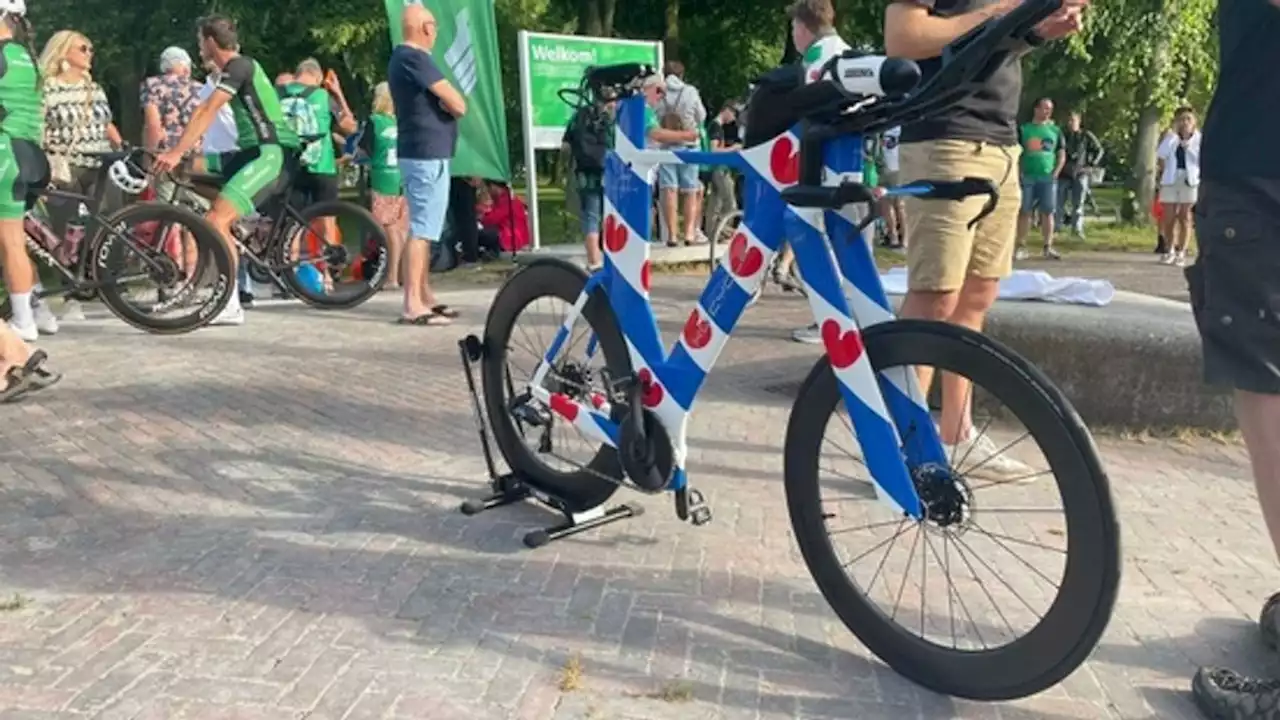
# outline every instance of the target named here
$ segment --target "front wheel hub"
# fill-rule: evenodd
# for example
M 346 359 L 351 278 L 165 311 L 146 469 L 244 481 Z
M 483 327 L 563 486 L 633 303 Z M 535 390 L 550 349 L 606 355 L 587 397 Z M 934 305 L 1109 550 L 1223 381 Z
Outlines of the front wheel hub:
M 914 471 L 912 475 L 917 492 L 925 509 L 924 518 L 942 528 L 964 523 L 967 519 L 970 502 L 970 493 L 961 479 L 955 477 L 949 469 L 938 465 L 926 465 Z

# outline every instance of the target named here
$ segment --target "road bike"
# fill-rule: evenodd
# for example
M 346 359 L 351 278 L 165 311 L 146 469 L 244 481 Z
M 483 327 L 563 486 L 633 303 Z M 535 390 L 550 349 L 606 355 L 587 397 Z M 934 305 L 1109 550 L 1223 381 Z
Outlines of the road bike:
M 367 209 L 343 200 L 307 204 L 295 194 L 296 159 L 290 158 L 286 163 L 283 182 L 274 196 L 255 214 L 241 219 L 232 228 L 242 261 L 247 263 L 248 276 L 256 282 L 273 285 L 287 296 L 296 296 L 309 306 L 320 309 L 349 309 L 360 305 L 378 293 L 386 281 L 389 263 L 386 233 Z M 227 180 L 223 175 L 186 170 L 173 175 L 173 188 L 163 199 L 202 212 L 214 201 Z M 333 235 L 323 226 L 327 222 L 337 229 Z
M 96 154 L 100 165 L 92 196 L 51 186 L 37 193 L 24 218 L 28 254 L 57 274 L 59 283 L 36 294 L 40 297 L 61 296 L 86 302 L 98 298 L 113 314 L 132 326 L 154 334 L 179 334 L 192 331 L 210 322 L 229 301 L 233 274 L 231 258 L 213 227 L 200 216 L 182 208 L 162 203 L 134 203 L 104 216 L 100 211 L 110 183 L 133 195 L 151 179 L 140 167 L 146 152 L 134 148 Z M 50 200 L 79 207 L 78 219 L 69 224 L 62 237 L 54 232 L 47 207 Z M 7 296 L 0 308 L 0 317 L 11 318 L 11 308 Z M 173 239 L 184 236 L 188 239 L 181 251 Z M 137 299 L 131 293 L 146 286 L 146 290 Z
M 615 145 L 606 162 L 603 270 L 591 274 L 554 258 L 535 261 L 509 278 L 494 298 L 481 338 L 469 337 L 460 345 L 495 494 L 462 506 L 468 515 L 531 497 L 560 510 L 569 522 L 525 535 L 532 547 L 639 513 L 636 507 L 603 508 L 618 488 L 673 495 L 677 518 L 702 526 L 713 518 L 705 497 L 689 485 L 687 435 L 693 402 L 783 241 L 792 243 L 824 351 L 799 389 L 787 426 L 783 460 L 785 495 L 793 531 L 809 572 L 837 616 L 874 654 L 910 680 L 939 693 L 981 700 L 1014 699 L 1040 692 L 1072 673 L 1094 649 L 1112 614 L 1120 575 L 1119 532 L 1107 477 L 1089 432 L 1062 392 L 1031 363 L 994 339 L 950 323 L 895 319 L 863 231 L 868 220 L 853 211 L 887 196 L 911 196 L 973 205 L 978 223 L 996 207 L 999 189 L 987 179 L 920 180 L 874 191 L 861 184 L 862 136 L 929 117 L 974 90 L 1037 23 L 1059 8 L 1060 0 L 1029 0 L 1002 18 L 985 22 L 948 48 L 934 77 L 922 84 L 915 63 L 849 52 L 831 60 L 811 84 L 796 67 L 774 71 L 757 82 L 744 150 L 718 153 L 645 151 L 643 77 L 651 70 L 633 65 L 589 69 L 583 82 L 595 92 L 609 87 L 620 97 Z M 745 213 L 728 250 L 668 353 L 650 302 L 649 196 L 655 166 L 664 163 L 717 164 L 739 170 L 746 180 Z M 1011 564 L 995 554 L 1021 524 L 1032 527 L 1038 548 L 1063 566 L 1060 586 L 1028 561 L 1004 588 L 979 580 L 980 566 Z M 819 463 L 829 424 L 859 448 L 848 454 L 868 469 L 869 478 L 834 478 L 845 496 L 829 504 L 821 495 Z M 934 394 L 966 386 L 962 416 L 999 400 L 1007 411 L 943 444 L 947 407 Z M 1027 437 L 1044 453 L 1048 470 L 979 483 Z M 981 591 L 970 603 L 1002 599 L 1045 600 L 1047 612 L 995 609 L 1010 631 L 994 627 L 996 614 L 975 621 L 960 590 Z M 1063 509 L 987 505 L 978 495 L 992 486 L 1015 497 L 1059 492 Z M 894 534 L 847 562 L 836 546 L 843 532 L 886 527 Z M 550 313 L 554 335 L 548 343 L 515 322 L 542 300 L 568 307 L 561 316 Z M 1027 430 L 1006 447 L 964 468 L 968 456 L 989 430 L 995 438 L 1015 419 Z M 899 538 L 910 545 L 901 584 L 884 581 L 893 612 L 872 602 L 878 580 L 902 563 L 887 561 Z M 864 588 L 845 569 L 886 545 L 889 549 Z M 864 520 L 864 513 L 845 514 L 840 503 L 861 498 L 889 519 L 849 528 L 839 524 Z M 566 428 L 589 445 L 583 462 L 568 459 L 553 430 Z M 489 430 L 511 472 L 498 476 L 489 449 Z M 919 607 L 898 613 L 908 582 L 920 591 Z M 521 344 L 532 344 L 532 372 L 513 360 Z M 951 564 L 970 567 L 977 582 L 954 583 Z M 931 638 L 947 634 L 939 605 L 949 611 L 950 643 Z M 479 363 L 483 408 L 469 367 Z M 942 584 L 927 572 L 931 559 L 945 572 Z M 580 340 L 586 341 L 582 357 L 564 357 Z M 992 553 L 975 552 L 978 541 L 991 543 Z M 1046 542 L 1065 536 L 1065 550 Z M 1019 635 L 1013 621 L 1030 627 Z

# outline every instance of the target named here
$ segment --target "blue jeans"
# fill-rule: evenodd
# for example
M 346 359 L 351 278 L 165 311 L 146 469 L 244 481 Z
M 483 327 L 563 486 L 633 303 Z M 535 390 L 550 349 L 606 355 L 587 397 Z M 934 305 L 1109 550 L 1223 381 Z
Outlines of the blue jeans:
M 1073 228 L 1077 234 L 1083 234 L 1084 203 L 1090 192 L 1091 176 L 1087 173 L 1081 173 L 1073 177 L 1068 177 L 1059 182 L 1058 207 L 1062 212 L 1061 225 Z M 1071 210 L 1067 213 L 1068 202 Z

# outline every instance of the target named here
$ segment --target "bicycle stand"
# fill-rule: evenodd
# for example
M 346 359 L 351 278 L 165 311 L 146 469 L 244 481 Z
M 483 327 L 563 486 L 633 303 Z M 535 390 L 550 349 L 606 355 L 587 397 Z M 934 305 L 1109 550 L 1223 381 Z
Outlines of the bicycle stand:
M 630 518 L 643 516 L 644 507 L 623 504 L 607 509 L 602 505 L 580 512 L 570 511 L 575 504 L 566 499 L 536 487 L 521 473 L 515 471 L 503 474 L 498 472 L 490 443 L 490 429 L 484 414 L 474 376 L 473 366 L 485 356 L 484 344 L 476 335 L 470 335 L 459 341 L 459 350 L 473 408 L 474 417 L 489 477 L 491 494 L 483 499 L 464 501 L 459 509 L 464 515 L 473 516 L 489 510 L 528 501 L 533 501 L 563 516 L 563 523 L 531 531 L 525 534 L 523 542 L 527 548 L 538 548 L 551 542 Z

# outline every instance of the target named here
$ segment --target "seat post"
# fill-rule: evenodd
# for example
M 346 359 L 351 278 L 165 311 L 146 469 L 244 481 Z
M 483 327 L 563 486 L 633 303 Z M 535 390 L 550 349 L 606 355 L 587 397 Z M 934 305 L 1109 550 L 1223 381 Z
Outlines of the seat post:
M 824 167 L 823 148 L 827 135 L 823 130 L 826 126 L 814 124 L 808 121 L 803 121 L 800 125 L 800 161 L 799 184 L 803 186 L 814 187 L 822 185 L 823 171 Z

